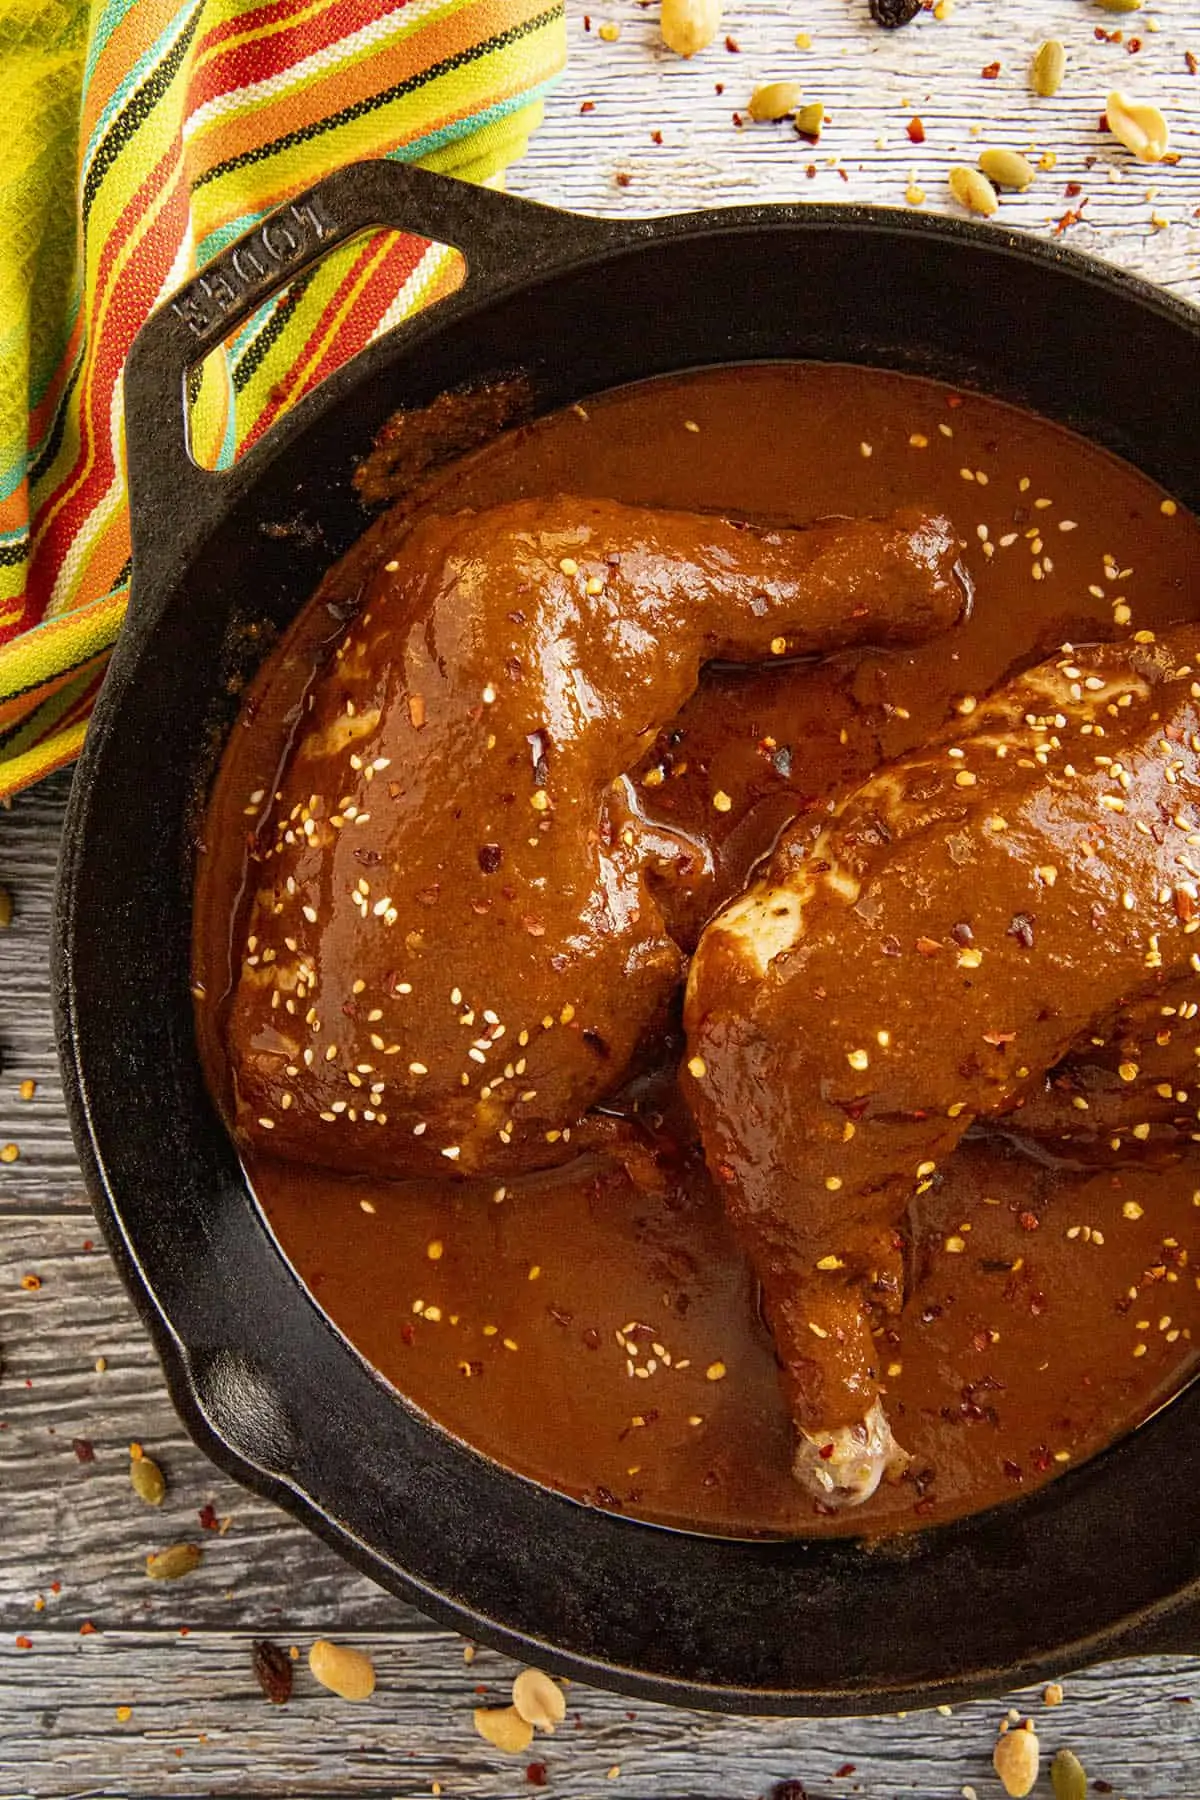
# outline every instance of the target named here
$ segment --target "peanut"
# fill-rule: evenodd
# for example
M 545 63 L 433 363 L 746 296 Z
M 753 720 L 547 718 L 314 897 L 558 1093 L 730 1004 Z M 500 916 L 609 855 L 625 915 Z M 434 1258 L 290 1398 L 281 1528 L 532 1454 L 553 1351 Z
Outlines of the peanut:
M 311 1673 L 320 1684 L 347 1701 L 356 1702 L 368 1699 L 376 1688 L 376 1675 L 373 1663 L 367 1655 L 350 1647 L 319 1639 L 311 1645 L 308 1660 Z
M 504 1754 L 519 1754 L 527 1749 L 533 1738 L 533 1728 L 520 1714 L 515 1706 L 493 1709 L 478 1708 L 473 1711 L 474 1726 L 478 1734 Z
M 721 21 L 721 0 L 662 0 L 660 27 L 664 43 L 681 57 L 690 58 L 712 43 L 718 32 Z
M 1118 89 L 1108 95 L 1106 116 L 1110 131 L 1139 161 L 1153 163 L 1161 161 L 1169 146 L 1169 126 L 1158 108 L 1148 103 L 1135 101 Z
M 548 1733 L 552 1733 L 565 1717 L 566 1705 L 563 1692 L 553 1680 L 542 1671 L 534 1668 L 525 1668 L 514 1679 L 512 1690 L 513 1704 L 523 1721 Z
M 1024 1800 L 1036 1783 L 1039 1770 L 1039 1742 L 1035 1732 L 1028 1727 L 1004 1731 L 997 1741 L 993 1754 L 993 1766 L 1008 1796 L 1013 1800 Z

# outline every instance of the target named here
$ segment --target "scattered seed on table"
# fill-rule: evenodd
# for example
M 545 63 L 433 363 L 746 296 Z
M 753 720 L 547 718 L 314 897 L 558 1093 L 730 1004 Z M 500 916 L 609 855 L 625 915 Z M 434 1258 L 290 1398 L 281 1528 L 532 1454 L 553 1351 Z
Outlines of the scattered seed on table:
M 318 1638 L 311 1646 L 308 1659 L 311 1673 L 320 1684 L 347 1701 L 360 1702 L 370 1698 L 375 1689 L 376 1677 L 374 1666 L 369 1656 L 353 1648 Z
M 152 1580 L 175 1580 L 193 1572 L 203 1560 L 203 1552 L 199 1546 L 184 1542 L 171 1546 L 160 1552 L 148 1554 L 146 1558 L 146 1573 Z

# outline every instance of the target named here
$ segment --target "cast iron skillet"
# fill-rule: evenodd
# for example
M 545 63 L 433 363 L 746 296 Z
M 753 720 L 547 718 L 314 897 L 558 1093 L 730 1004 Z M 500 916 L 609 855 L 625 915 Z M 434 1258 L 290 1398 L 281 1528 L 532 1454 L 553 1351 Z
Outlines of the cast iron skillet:
M 856 207 L 766 207 L 625 223 L 577 218 L 383 161 L 343 168 L 229 251 L 143 328 L 126 379 L 134 567 L 133 600 L 73 785 L 61 870 L 54 960 L 60 1049 L 78 1148 L 108 1241 L 159 1350 L 174 1399 L 193 1437 L 228 1473 L 292 1511 L 378 1581 L 469 1635 L 568 1675 L 676 1704 L 760 1713 L 828 1713 L 896 1709 L 1005 1689 L 1105 1656 L 1190 1648 L 1200 1635 L 1200 1384 L 1110 1451 L 1025 1500 L 879 1550 L 841 1541 L 743 1543 L 662 1530 L 582 1507 L 501 1469 L 430 1424 L 377 1378 L 324 1318 L 283 1259 L 257 1210 L 201 1082 L 187 986 L 194 793 L 236 705 L 226 687 L 254 625 L 285 623 L 365 524 L 350 476 L 389 413 L 516 367 L 528 372 L 540 411 L 649 374 L 755 358 L 835 358 L 937 375 L 1031 406 L 1110 446 L 1200 508 L 1200 440 L 1190 399 L 1200 392 L 1200 314 L 1116 271 L 996 227 Z M 406 227 L 461 248 L 469 273 L 457 295 L 362 354 L 298 407 L 231 474 L 208 475 L 188 460 L 182 412 L 187 371 L 265 296 L 334 244 L 374 225 Z

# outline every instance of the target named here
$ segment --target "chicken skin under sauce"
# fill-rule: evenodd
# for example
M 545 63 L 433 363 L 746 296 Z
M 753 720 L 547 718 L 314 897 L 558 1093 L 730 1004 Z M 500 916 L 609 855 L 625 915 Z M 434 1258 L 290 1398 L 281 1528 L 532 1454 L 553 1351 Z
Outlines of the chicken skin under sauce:
M 581 1147 L 587 1110 L 624 1081 L 682 978 L 683 957 L 667 932 L 646 875 L 703 881 L 704 853 L 690 839 L 651 827 L 638 814 L 628 772 L 695 688 L 704 661 L 807 656 L 858 644 L 915 643 L 955 624 L 969 602 L 955 534 L 944 520 L 919 514 L 764 531 L 712 517 L 563 497 L 509 503 L 486 512 L 425 518 L 373 580 L 360 611 L 312 689 L 252 852 L 253 893 L 235 949 L 235 985 L 225 1030 L 241 1141 L 302 1162 L 388 1177 L 459 1169 L 502 1176 L 563 1161 Z
M 707 1159 L 760 1278 L 798 1437 L 796 1478 L 833 1506 L 860 1503 L 905 1456 L 893 1440 L 880 1397 L 887 1381 L 872 1328 L 902 1303 L 905 1212 L 972 1124 L 1006 1115 L 1019 1131 L 1024 1100 L 1034 1124 L 1047 1071 L 1107 1030 L 1122 1006 L 1157 994 L 1178 1007 L 1181 977 L 1200 968 L 1192 906 L 1200 860 L 1200 628 L 1190 625 L 1161 639 L 1062 654 L 1001 688 L 949 734 L 885 768 L 845 800 L 810 850 L 785 831 L 763 877 L 708 925 L 691 966 L 685 1014 L 689 1059 L 683 1083 L 702 1131 Z

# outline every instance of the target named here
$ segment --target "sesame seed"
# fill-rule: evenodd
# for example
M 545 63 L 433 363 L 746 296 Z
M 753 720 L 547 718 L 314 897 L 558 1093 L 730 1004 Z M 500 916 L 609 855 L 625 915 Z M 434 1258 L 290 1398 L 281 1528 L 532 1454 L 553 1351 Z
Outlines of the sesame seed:
M 704 1078 L 707 1072 L 707 1068 L 703 1058 L 694 1055 L 688 1062 L 687 1066 L 689 1074 L 695 1079 L 700 1080 Z
M 710 1364 L 706 1370 L 706 1379 L 711 1382 L 719 1381 L 724 1378 L 727 1372 L 725 1363 L 718 1360 Z
M 782 655 L 786 652 L 787 646 L 787 641 L 785 637 L 777 636 L 770 641 L 770 649 L 772 654 L 777 655 Z
M 457 1161 L 461 1154 L 461 1147 L 456 1145 L 450 1145 L 442 1148 L 440 1153 L 446 1158 L 453 1161 Z
M 1177 504 L 1173 499 L 1167 498 L 1162 501 L 1160 510 L 1164 517 L 1173 517 L 1177 514 L 1178 508 Z
M 827 1190 L 833 1192 L 839 1191 L 843 1185 L 843 1179 L 835 1175 L 830 1175 L 825 1178 L 824 1184 Z
M 866 1070 L 869 1065 L 869 1053 L 863 1049 L 856 1049 L 847 1053 L 847 1061 L 852 1069 L 860 1072 Z
M 578 572 L 578 564 L 573 558 L 567 557 L 563 557 L 560 561 L 559 566 L 562 573 L 569 577 L 575 576 Z
M 728 813 L 732 808 L 733 803 L 731 797 L 723 790 L 719 790 L 712 796 L 712 804 L 715 810 L 722 813 Z
M 963 768 L 955 773 L 955 785 L 965 788 L 975 786 L 978 779 L 974 773 Z

